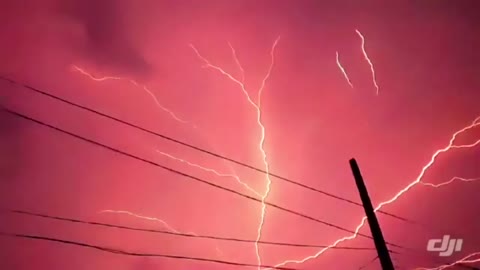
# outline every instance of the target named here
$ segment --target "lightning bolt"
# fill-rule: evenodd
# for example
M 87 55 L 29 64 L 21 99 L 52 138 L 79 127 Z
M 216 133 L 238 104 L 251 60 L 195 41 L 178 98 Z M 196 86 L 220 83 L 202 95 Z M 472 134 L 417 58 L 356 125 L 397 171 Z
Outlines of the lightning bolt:
M 141 215 L 129 211 L 121 210 L 103 210 L 98 213 L 108 213 L 126 215 L 134 217 L 140 219 L 156 222 L 162 224 L 163 227 L 172 232 L 177 233 L 181 233 L 170 225 L 165 221 L 161 219 L 158 218 Z M 197 236 L 198 235 L 192 232 L 188 232 L 188 234 L 189 234 Z
M 267 199 L 271 189 L 271 181 L 269 173 L 270 171 L 270 166 L 267 160 L 267 155 L 265 149 L 265 126 L 261 123 L 262 113 L 260 108 L 261 102 L 261 97 L 267 81 L 271 74 L 274 64 L 274 52 L 277 45 L 279 41 L 280 37 L 278 37 L 275 41 L 272 47 L 271 52 L 271 64 L 269 68 L 268 72 L 262 81 L 261 87 L 258 92 L 258 106 L 256 106 L 257 112 L 257 122 L 261 129 L 261 137 L 260 141 L 259 148 L 262 154 L 265 167 L 267 184 L 266 186 L 266 190 L 262 199 L 262 207 L 261 220 L 257 232 L 257 236 L 255 244 L 256 253 L 257 255 L 258 269 L 261 269 L 260 265 L 262 264 L 258 243 L 261 239 L 263 226 L 265 221 L 266 211 L 266 207 L 265 200 Z
M 260 107 L 261 101 L 261 97 L 267 81 L 271 74 L 274 64 L 274 55 L 275 49 L 280 39 L 279 36 L 274 42 L 270 51 L 271 61 L 270 66 L 264 78 L 258 91 L 258 105 L 254 102 L 246 89 L 244 82 L 244 71 L 239 62 L 235 51 L 231 45 L 230 45 L 235 62 L 242 72 L 242 79 L 239 80 L 221 68 L 212 64 L 204 57 L 200 53 L 191 43 L 190 46 L 196 54 L 198 58 L 204 62 L 204 67 L 212 69 L 220 73 L 228 78 L 238 85 L 239 85 L 247 100 L 256 111 L 257 115 L 257 123 L 260 128 L 261 132 L 260 140 L 258 146 L 259 150 L 261 153 L 266 173 L 266 189 L 261 199 L 261 203 L 262 205 L 260 221 L 257 231 L 257 237 L 255 243 L 255 250 L 259 270 L 262 262 L 258 243 L 261 239 L 263 227 L 265 221 L 266 211 L 266 206 L 265 202 L 271 190 L 270 167 L 265 149 L 265 127 L 262 121 L 262 112 Z
M 122 80 L 127 81 L 136 87 L 145 91 L 153 100 L 157 106 L 163 111 L 167 113 L 175 120 L 186 125 L 188 122 L 180 118 L 172 111 L 161 104 L 153 92 L 146 86 L 140 84 L 134 80 L 121 77 L 110 76 L 100 77 L 96 77 L 83 69 L 75 65 L 72 65 L 72 69 L 94 81 L 98 82 L 102 82 L 110 80 Z M 255 194 L 259 197 L 261 197 L 261 195 L 245 183 L 235 174 L 223 174 L 213 169 L 207 168 L 197 164 L 192 163 L 182 159 L 174 157 L 175 156 L 159 151 L 156 152 L 170 158 L 200 169 L 210 172 L 222 177 L 232 177 L 234 178 L 247 189 Z M 172 232 L 181 233 L 163 220 L 158 218 L 146 216 L 123 210 L 104 210 L 99 213 L 108 213 L 128 215 L 140 219 L 156 222 L 162 224 L 163 227 Z M 215 250 L 219 258 L 223 256 L 221 251 L 216 244 Z M 188 232 L 189 235 L 198 235 L 192 232 Z M 195 128 L 198 128 L 194 125 L 191 125 Z M 243 68 L 242 73 L 243 75 Z
M 404 188 L 398 192 L 390 199 L 379 204 L 374 210 L 375 212 L 379 210 L 386 205 L 390 204 L 394 202 L 403 195 L 416 185 L 421 182 L 428 169 L 431 168 L 434 163 L 439 155 L 453 149 L 458 149 L 471 148 L 480 145 L 480 139 L 470 144 L 465 144 L 455 145 L 455 141 L 459 135 L 476 127 L 480 126 L 480 115 L 469 125 L 464 127 L 453 134 L 449 142 L 446 146 L 435 151 L 431 157 L 429 162 L 425 165 L 424 165 L 419 174 L 413 181 Z M 301 264 L 309 260 L 317 258 L 325 252 L 343 242 L 351 240 L 356 238 L 360 230 L 366 223 L 367 217 L 363 217 L 359 225 L 355 229 L 355 233 L 351 235 L 337 240 L 330 245 L 322 249 L 315 254 L 304 258 L 299 260 L 287 260 L 283 262 L 274 266 L 277 267 L 284 266 L 291 263 Z
M 378 96 L 379 92 L 379 87 L 376 80 L 376 75 L 375 71 L 374 66 L 367 53 L 365 49 L 365 39 L 363 35 L 358 29 L 355 30 L 357 34 L 361 39 L 361 46 L 362 52 L 366 61 L 367 61 L 370 67 L 370 71 L 371 69 L 373 83 L 376 89 L 376 93 Z
M 469 182 L 471 182 L 480 181 L 480 178 L 467 178 L 457 177 L 458 176 L 454 177 L 448 181 L 439 184 L 427 183 L 421 181 L 420 183 L 422 184 L 422 185 L 434 187 L 436 188 L 450 184 L 456 181 Z
M 110 80 L 123 80 L 127 81 L 136 87 L 141 89 L 149 95 L 155 103 L 157 107 L 171 116 L 175 120 L 183 124 L 188 124 L 187 120 L 184 120 L 177 116 L 173 111 L 162 105 L 154 93 L 145 85 L 140 84 L 134 80 L 126 78 L 113 76 L 97 77 L 93 76 L 92 74 L 77 66 L 72 64 L 72 69 L 77 72 L 85 76 L 94 81 L 98 82 L 102 82 Z M 196 126 L 193 127 L 196 128 Z
M 165 221 L 161 219 L 153 217 L 146 216 L 123 210 L 103 210 L 98 213 L 108 213 L 126 215 L 139 219 L 156 222 L 162 224 L 162 226 L 171 232 L 176 233 L 181 233 L 181 232 L 174 228 Z M 216 255 L 220 258 L 223 257 L 223 253 L 220 249 L 216 243 L 215 245 L 215 251 Z M 190 235 L 197 236 L 199 235 L 193 232 L 187 232 L 185 233 Z
M 241 72 L 241 82 L 244 83 L 245 77 L 245 72 L 237 56 L 236 51 L 230 42 L 228 42 L 228 44 L 232 52 L 232 55 L 237 66 Z
M 242 181 L 238 175 L 234 174 L 229 174 L 218 172 L 217 170 L 210 168 L 205 167 L 201 165 L 193 163 L 183 159 L 179 158 L 167 153 L 163 152 L 159 150 L 156 150 L 157 153 L 164 156 L 176 161 L 186 164 L 192 167 L 197 168 L 206 172 L 212 173 L 220 177 L 225 177 L 234 178 L 237 182 L 243 186 L 249 191 L 253 193 L 259 197 L 262 197 L 262 195 Z
M 337 50 L 336 53 L 336 61 L 337 65 L 342 73 L 347 82 L 350 86 L 352 88 L 354 88 L 352 83 L 347 74 L 344 68 L 340 62 L 339 58 L 339 54 Z
M 459 260 L 453 263 L 444 265 L 438 267 L 432 268 L 415 268 L 415 270 L 441 270 L 446 269 L 452 267 L 456 265 L 463 264 L 470 264 L 480 262 L 480 257 L 475 259 L 471 259 L 471 257 L 480 256 L 480 252 L 477 252 L 470 254 Z

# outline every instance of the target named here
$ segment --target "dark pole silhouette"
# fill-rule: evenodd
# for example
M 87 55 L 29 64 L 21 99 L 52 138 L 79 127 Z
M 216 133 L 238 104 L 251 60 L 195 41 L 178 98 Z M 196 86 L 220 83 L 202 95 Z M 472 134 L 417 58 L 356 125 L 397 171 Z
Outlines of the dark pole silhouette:
M 352 158 L 349 162 L 354 176 L 357 187 L 359 191 L 362 202 L 368 221 L 372 235 L 381 265 L 383 270 L 395 270 L 382 233 L 377 219 L 370 199 L 362 176 L 356 160 Z

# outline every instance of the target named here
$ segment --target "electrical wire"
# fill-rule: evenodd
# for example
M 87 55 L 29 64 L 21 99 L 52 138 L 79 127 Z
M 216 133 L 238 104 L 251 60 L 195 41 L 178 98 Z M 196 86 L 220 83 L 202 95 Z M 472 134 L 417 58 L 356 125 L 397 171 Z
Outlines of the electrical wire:
M 160 133 L 145 128 L 99 111 L 77 103 L 70 101 L 47 92 L 26 84 L 4 77 L 0 76 L 0 79 L 40 94 L 78 108 L 95 114 L 122 124 L 126 125 L 130 127 L 169 141 L 214 157 L 222 159 L 255 171 L 265 174 L 268 173 L 264 170 L 248 164 L 205 149 Z M 356 206 L 363 207 L 362 204 L 351 200 L 304 184 L 279 175 L 269 171 L 269 175 L 275 178 L 289 183 L 324 195 L 335 199 L 343 201 Z M 380 210 L 377 212 L 411 224 L 416 224 L 414 221 L 394 214 Z

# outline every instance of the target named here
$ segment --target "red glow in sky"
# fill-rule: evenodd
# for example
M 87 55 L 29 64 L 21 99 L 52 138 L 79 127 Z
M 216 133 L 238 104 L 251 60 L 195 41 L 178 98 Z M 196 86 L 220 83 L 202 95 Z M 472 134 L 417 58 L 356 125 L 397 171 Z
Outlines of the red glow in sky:
M 195 1 L 68 0 L 6 1 L 0 10 L 0 75 L 141 127 L 242 162 L 351 201 L 360 201 L 347 160 L 354 157 L 359 163 L 375 207 L 388 200 L 381 210 L 412 221 L 407 222 L 377 212 L 387 242 L 409 248 L 391 247 L 394 264 L 402 269 L 434 268 L 466 258 L 465 264 L 480 266 L 479 203 L 480 149 L 480 60 L 479 3 L 469 1 L 405 4 L 398 0 L 387 5 L 381 1 L 325 3 L 314 1 Z M 253 267 L 177 259 L 128 256 L 54 242 L 0 236 L 0 269 L 220 269 L 257 269 L 256 264 L 281 265 L 295 269 L 359 269 L 375 257 L 374 245 L 367 226 L 363 226 L 358 237 L 321 252 L 326 247 L 351 234 L 365 216 L 362 208 L 172 142 L 1 79 L 1 103 L 3 107 L 117 149 L 247 195 L 259 201 L 250 200 L 167 171 L 4 112 L 0 116 L 0 207 L 83 220 L 171 232 L 164 234 L 97 226 L 1 212 L 0 232 L 34 235 L 87 243 L 137 253 L 165 254 L 249 264 Z M 426 250 L 427 240 L 447 235 L 464 240 L 463 250 L 446 259 Z M 271 203 L 334 225 L 330 227 L 275 208 Z M 449 150 L 437 152 L 448 145 L 454 133 L 470 125 L 455 140 Z M 390 200 L 421 176 L 422 180 L 394 201 Z M 303 246 L 267 245 L 264 241 L 309 245 Z M 381 269 L 377 260 L 364 269 Z M 217 238 L 182 237 L 177 233 Z M 230 238 L 249 240 L 245 242 L 217 239 Z

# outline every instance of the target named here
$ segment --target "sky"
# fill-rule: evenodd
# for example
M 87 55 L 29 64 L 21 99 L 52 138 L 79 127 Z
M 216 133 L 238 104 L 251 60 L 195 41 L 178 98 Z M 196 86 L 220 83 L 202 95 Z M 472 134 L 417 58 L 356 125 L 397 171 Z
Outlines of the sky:
M 280 265 L 296 269 L 381 269 L 376 254 L 367 224 L 359 229 L 360 235 L 350 237 L 365 216 L 362 207 L 305 188 L 164 139 L 28 89 L 23 84 L 147 129 L 351 201 L 360 201 L 348 161 L 353 157 L 359 162 L 373 205 L 404 220 L 376 212 L 386 241 L 391 244 L 392 258 L 398 269 L 432 268 L 454 262 L 480 250 L 479 218 L 480 158 L 480 75 L 480 30 L 478 1 L 389 1 L 277 1 L 265 1 L 41 0 L 2 0 L 0 12 L 0 76 L 18 83 L 0 80 L 0 103 L 4 109 L 0 114 L 0 233 L 0 264 L 6 269 L 116 269 L 120 270 L 179 269 L 257 269 L 257 265 Z M 250 264 L 253 268 L 189 260 L 127 256 L 56 242 L 15 237 L 10 234 L 24 234 L 80 242 L 132 252 L 174 255 Z M 62 217 L 149 229 L 253 240 L 245 243 L 133 231 L 75 223 L 14 213 L 8 210 L 20 210 Z M 122 151 L 254 198 L 248 199 L 93 144 L 9 113 L 15 112 Z M 440 239 L 445 235 L 464 240 L 462 249 L 447 257 L 426 250 L 429 239 Z M 328 246 L 345 237 L 352 238 L 335 246 L 371 249 L 351 249 L 262 245 L 255 240 Z M 312 217 L 316 222 L 270 206 L 266 202 Z M 451 143 L 452 135 L 468 126 Z

